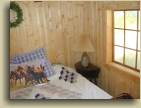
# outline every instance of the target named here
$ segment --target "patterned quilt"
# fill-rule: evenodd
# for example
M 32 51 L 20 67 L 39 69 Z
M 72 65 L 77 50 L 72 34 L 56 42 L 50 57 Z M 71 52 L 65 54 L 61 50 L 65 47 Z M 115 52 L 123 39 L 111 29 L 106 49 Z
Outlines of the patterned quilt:
M 81 94 L 79 93 L 77 93 L 73 91 L 71 91 L 67 89 L 62 88 L 58 86 L 48 83 L 49 84 L 40 84 L 35 86 L 22 89 L 18 90 L 19 91 L 14 91 L 10 93 L 10 99 L 81 99 Z

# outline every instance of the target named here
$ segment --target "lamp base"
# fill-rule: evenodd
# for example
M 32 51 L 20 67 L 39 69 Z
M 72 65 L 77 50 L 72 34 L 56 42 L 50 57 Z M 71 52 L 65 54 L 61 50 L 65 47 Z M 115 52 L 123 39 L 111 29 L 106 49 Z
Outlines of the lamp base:
M 85 51 L 82 55 L 81 60 L 81 65 L 84 67 L 88 67 L 89 63 L 90 63 L 90 59 L 87 53 Z

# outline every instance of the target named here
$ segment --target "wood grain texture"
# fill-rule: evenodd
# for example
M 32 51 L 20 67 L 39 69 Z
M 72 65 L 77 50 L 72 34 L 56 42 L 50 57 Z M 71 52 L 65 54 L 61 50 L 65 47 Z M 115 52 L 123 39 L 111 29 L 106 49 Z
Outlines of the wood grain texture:
M 100 67 L 101 71 L 98 81 L 98 85 L 106 91 L 112 95 L 115 96 L 122 92 L 127 92 L 134 96 L 134 97 L 139 98 L 139 85 L 140 80 L 139 78 L 129 74 L 121 71 L 115 68 L 108 67 L 105 65 L 106 49 L 106 34 L 107 28 L 106 30 L 107 18 L 106 10 L 108 9 L 112 10 L 129 9 L 139 9 L 139 1 L 133 2 L 103 2 L 98 2 L 35 2 L 18 2 L 21 7 L 23 11 L 24 21 L 18 27 L 10 29 L 10 58 L 11 58 L 18 54 L 25 53 L 40 47 L 44 47 L 47 51 L 47 55 L 52 63 L 61 63 L 73 67 L 76 62 L 80 60 L 81 56 L 81 53 L 75 52 L 72 51 L 73 38 L 80 35 L 84 34 L 90 37 L 92 42 L 95 49 L 95 53 L 89 53 L 90 58 L 92 63 Z

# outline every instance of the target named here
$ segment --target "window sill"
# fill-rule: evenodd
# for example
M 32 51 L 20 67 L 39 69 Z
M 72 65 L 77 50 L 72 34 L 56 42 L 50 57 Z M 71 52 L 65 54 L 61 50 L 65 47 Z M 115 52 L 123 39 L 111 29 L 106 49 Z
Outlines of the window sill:
M 134 76 L 140 78 L 140 72 L 139 72 L 135 70 L 133 70 L 124 66 L 121 65 L 113 62 L 110 63 L 105 65 L 108 67 L 116 70 L 123 73 L 124 72 L 126 74 L 130 74 L 128 75 Z

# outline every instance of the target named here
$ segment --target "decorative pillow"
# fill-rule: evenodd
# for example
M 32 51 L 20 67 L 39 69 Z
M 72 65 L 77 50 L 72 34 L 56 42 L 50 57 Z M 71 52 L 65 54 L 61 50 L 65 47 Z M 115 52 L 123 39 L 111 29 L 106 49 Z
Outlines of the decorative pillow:
M 37 84 L 44 83 L 48 82 L 47 76 L 48 70 L 45 69 L 45 65 L 46 61 L 43 59 L 39 60 L 39 59 L 36 60 L 20 64 L 10 64 L 10 89 L 12 90 L 16 90 L 20 88 L 24 88 L 29 86 Z
M 19 55 L 15 57 L 13 57 L 15 58 L 11 60 L 13 61 L 9 62 L 13 64 L 18 64 L 25 63 L 31 61 L 35 61 L 33 60 L 39 59 L 44 61 L 44 67 L 46 71 L 46 75 L 49 77 L 53 75 L 54 75 L 55 72 L 54 71 L 50 62 L 47 58 L 45 52 L 46 51 L 42 48 L 40 48 L 38 49 L 28 53 Z
M 46 57 L 45 50 L 42 48 L 38 48 L 40 49 L 37 49 L 31 52 L 23 54 L 18 55 L 13 58 L 10 62 L 10 63 L 17 64 L 26 62 L 31 61 L 37 59 L 46 59 Z
M 69 72 L 68 70 L 63 67 L 62 66 L 62 70 L 61 70 L 59 79 L 61 80 L 62 79 L 65 81 L 67 81 L 71 83 L 72 83 L 76 82 L 77 76 L 77 74 L 73 72 Z

